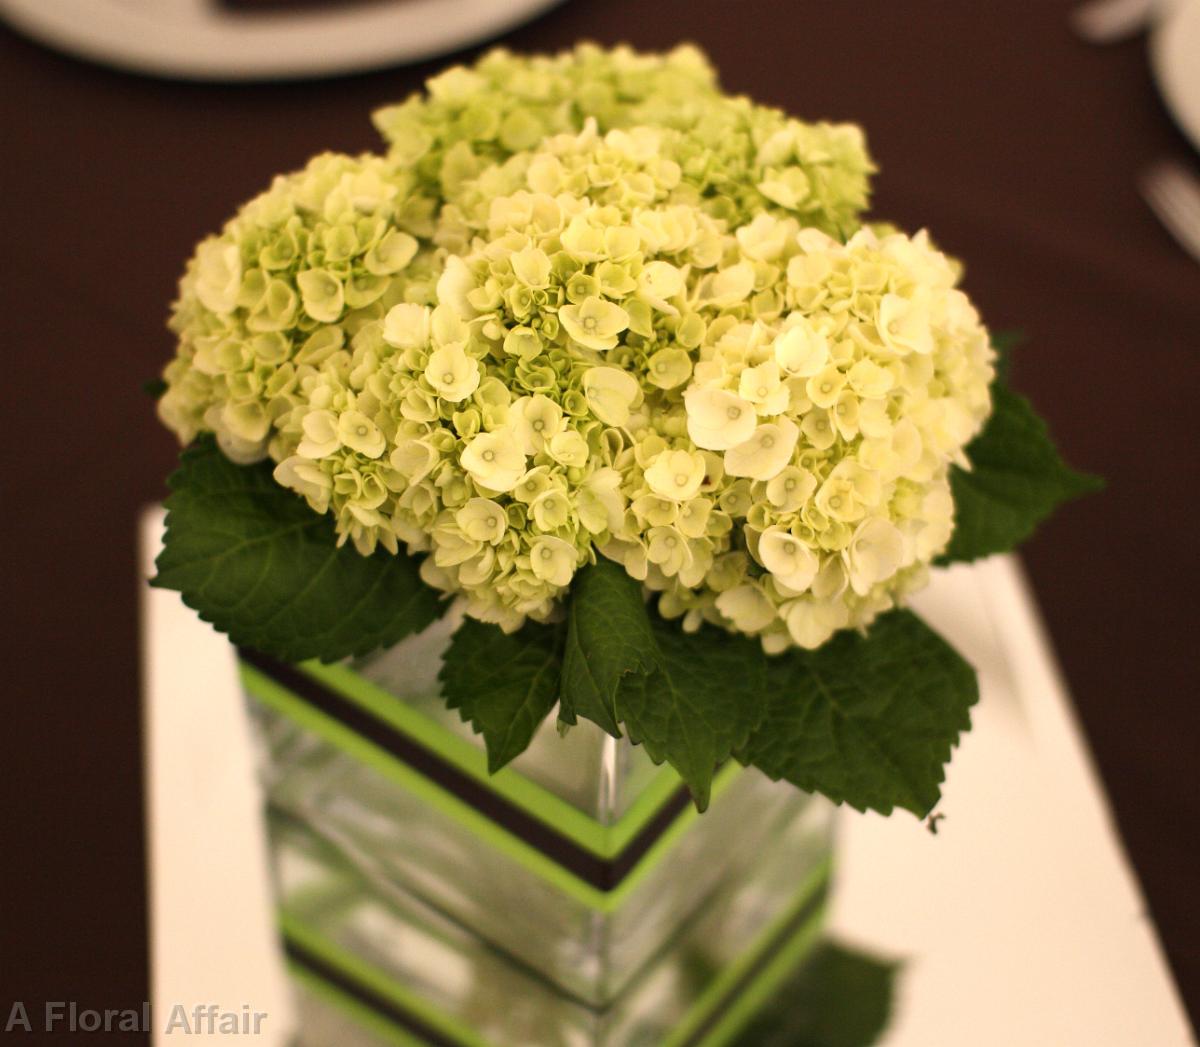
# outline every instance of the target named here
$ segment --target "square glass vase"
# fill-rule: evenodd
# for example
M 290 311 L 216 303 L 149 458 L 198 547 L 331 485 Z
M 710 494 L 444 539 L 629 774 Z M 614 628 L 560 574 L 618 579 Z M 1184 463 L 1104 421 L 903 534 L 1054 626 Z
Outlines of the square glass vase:
M 829 879 L 832 811 L 829 803 L 730 762 L 716 773 L 709 810 L 699 815 L 675 771 L 652 762 L 643 750 L 584 721 L 564 734 L 545 722 L 526 751 L 506 768 L 489 776 L 482 741 L 443 704 L 436 676 L 457 620 L 449 615 L 420 634 L 365 659 L 332 665 L 278 663 L 253 651 L 239 651 L 240 670 L 257 739 L 279 921 L 295 989 L 302 1044 L 454 1044 L 462 1047 L 698 1047 L 729 1043 L 800 962 L 817 938 Z

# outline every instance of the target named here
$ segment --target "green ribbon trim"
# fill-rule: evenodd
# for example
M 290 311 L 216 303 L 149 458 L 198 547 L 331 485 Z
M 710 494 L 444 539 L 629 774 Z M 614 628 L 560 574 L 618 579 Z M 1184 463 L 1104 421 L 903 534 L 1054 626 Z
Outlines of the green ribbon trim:
M 284 936 L 296 942 L 306 950 L 352 980 L 418 1018 L 427 1026 L 466 1047 L 497 1047 L 470 1026 L 435 1006 L 415 992 L 349 951 L 335 944 L 285 913 L 281 913 L 279 921 Z M 343 995 L 338 990 L 328 987 L 331 994 Z M 395 1028 L 382 1017 L 379 1021 Z M 366 1009 L 364 1005 L 355 1003 L 358 1008 Z
M 429 1003 L 402 983 L 334 943 L 292 915 L 281 910 L 278 921 L 283 935 L 335 970 L 420 1019 L 426 1025 L 466 1047 L 497 1047 L 474 1029 Z M 794 900 L 764 929 L 746 949 L 711 981 L 673 1033 L 662 1042 L 661 1047 L 677 1047 L 688 1042 L 714 1011 L 779 938 L 782 931 L 828 884 L 833 863 L 828 855 L 810 873 Z M 724 1014 L 694 1047 L 726 1047 L 762 1008 L 819 940 L 826 909 L 822 902 L 810 914 L 749 983 L 743 986 Z M 424 1045 L 377 1013 L 291 961 L 288 967 L 306 986 L 346 1012 L 354 1020 L 386 1036 L 401 1047 L 420 1047 Z
M 578 902 L 600 913 L 612 913 L 619 909 L 663 860 L 700 815 L 692 806 L 681 813 L 613 890 L 605 891 L 595 887 L 457 797 L 346 726 L 318 710 L 257 669 L 241 661 L 239 668 L 244 688 L 258 701 L 360 762 L 372 768 L 443 815 L 453 820 L 486 844 Z M 731 760 L 714 779 L 712 795 L 714 803 L 745 769 Z
M 683 782 L 671 766 L 664 764 L 617 822 L 605 825 L 510 767 L 489 775 L 484 751 L 413 708 L 393 694 L 344 665 L 309 661 L 296 666 L 300 671 L 390 727 L 408 736 L 462 772 L 602 859 L 615 858 L 678 791 Z
M 340 990 L 297 962 L 289 959 L 286 964 L 289 977 L 302 986 L 305 991 L 341 1011 L 354 1023 L 382 1041 L 398 1047 L 428 1047 L 426 1041 L 418 1038 L 401 1028 L 372 1008 Z

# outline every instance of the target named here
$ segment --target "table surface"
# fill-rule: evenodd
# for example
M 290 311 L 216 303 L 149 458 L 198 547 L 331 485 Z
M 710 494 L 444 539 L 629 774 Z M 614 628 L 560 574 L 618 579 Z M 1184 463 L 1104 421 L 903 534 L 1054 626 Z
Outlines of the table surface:
M 939 572 L 915 602 L 917 611 L 978 668 L 981 690 L 971 732 L 959 746 L 947 774 L 936 835 L 911 818 L 839 813 L 835 873 L 827 930 L 832 939 L 899 967 L 892 1016 L 880 1047 L 1033 1047 L 1184 1047 L 1195 1044 L 1080 736 L 1048 644 L 1015 558 L 1000 557 Z M 230 645 L 189 611 L 174 592 L 145 589 L 142 608 L 151 935 L 151 997 L 158 1036 L 177 1005 L 189 1011 L 202 1000 L 235 1014 L 243 1004 L 265 1015 L 260 1047 L 284 1047 L 292 1017 L 269 897 L 266 848 L 247 721 Z M 142 517 L 142 566 L 148 577 L 161 542 L 162 513 L 151 509 Z
M 708 48 L 727 86 L 807 116 L 861 121 L 881 165 L 874 212 L 912 228 L 928 225 L 945 248 L 969 261 L 966 286 L 995 328 L 1023 328 L 1029 340 L 1015 361 L 1014 382 L 1038 404 L 1071 462 L 1108 475 L 1108 493 L 1066 508 L 1027 546 L 1024 556 L 1120 826 L 1192 1015 L 1200 1014 L 1200 910 L 1194 898 L 1200 804 L 1195 773 L 1200 714 L 1191 677 L 1197 572 L 1189 494 L 1200 484 L 1191 396 L 1200 375 L 1200 269 L 1170 241 L 1136 196 L 1136 173 L 1153 159 L 1174 155 L 1198 163 L 1154 94 L 1143 40 L 1095 49 L 1070 35 L 1066 0 L 922 0 L 788 5 L 752 0 L 731 4 L 694 0 L 574 0 L 503 39 L 515 49 L 555 49 L 584 37 L 662 49 L 687 36 Z M 190 246 L 269 180 L 323 148 L 360 151 L 376 144 L 366 113 L 413 90 L 440 62 L 324 83 L 252 86 L 173 84 L 119 74 L 52 54 L 0 29 L 0 122 L 7 207 L 0 301 L 10 359 L 3 415 L 5 592 L 13 623 L 6 632 L 4 882 L 3 941 L 5 994 L 24 1001 L 73 1000 L 90 1007 L 134 1006 L 146 997 L 145 914 L 137 672 L 135 521 L 138 506 L 158 498 L 176 452 L 138 388 L 172 352 L 162 321 Z

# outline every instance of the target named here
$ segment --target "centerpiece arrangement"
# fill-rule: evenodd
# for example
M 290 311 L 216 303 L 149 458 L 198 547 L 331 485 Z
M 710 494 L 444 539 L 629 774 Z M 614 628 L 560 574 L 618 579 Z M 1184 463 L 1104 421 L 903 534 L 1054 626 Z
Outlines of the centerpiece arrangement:
M 481 1044 L 708 1044 L 729 1040 L 809 943 L 828 867 L 827 800 L 864 810 L 929 812 L 977 691 L 973 669 L 903 604 L 934 567 L 1010 549 L 1059 503 L 1094 486 L 1062 464 L 1031 406 L 1005 386 L 1003 358 L 959 284 L 960 268 L 926 236 L 863 220 L 873 166 L 857 126 L 807 123 L 721 91 L 704 56 L 687 46 L 662 56 L 584 46 L 551 58 L 497 52 L 429 80 L 426 93 L 375 114 L 387 151 L 359 156 L 322 154 L 251 201 L 189 262 L 172 319 L 180 347 L 165 372 L 158 413 L 186 447 L 172 486 L 157 579 L 237 643 L 268 755 L 265 771 L 285 933 L 302 982 L 378 1029 L 401 1025 L 420 1041 Z

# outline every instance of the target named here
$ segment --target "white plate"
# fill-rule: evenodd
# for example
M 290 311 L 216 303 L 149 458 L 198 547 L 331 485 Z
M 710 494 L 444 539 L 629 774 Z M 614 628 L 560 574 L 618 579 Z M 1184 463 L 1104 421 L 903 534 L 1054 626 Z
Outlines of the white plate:
M 829 926 L 838 939 L 904 963 L 893 1022 L 882 1047 L 1181 1047 L 1194 1043 L 1143 900 L 1124 853 L 1016 559 L 1003 557 L 939 572 L 917 602 L 918 610 L 976 666 L 982 688 L 972 727 L 949 767 L 936 837 L 910 816 L 842 816 Z M 230 646 L 170 592 L 143 587 L 143 633 L 153 1014 L 204 1001 L 236 1013 L 242 1005 L 271 1014 L 258 1037 L 234 1036 L 231 1041 L 283 1047 L 290 1029 L 281 960 L 270 926 L 265 849 L 251 770 L 250 744 Z M 161 539 L 162 513 L 153 509 L 142 518 L 143 570 L 149 573 Z M 153 1043 L 170 1045 L 158 1026 Z
M 1200 151 L 1200 0 L 1188 0 L 1174 4 L 1164 20 L 1153 30 L 1150 42 L 1150 53 L 1154 75 L 1164 100 L 1179 126 L 1190 139 L 1195 147 Z
M 104 64 L 170 78 L 210 80 L 252 80 L 329 76 L 430 58 L 495 36 L 561 2 L 557 0 L 375 0 L 291 11 L 232 11 L 211 0 L 0 0 L 0 15 L 20 31 L 46 45 Z

